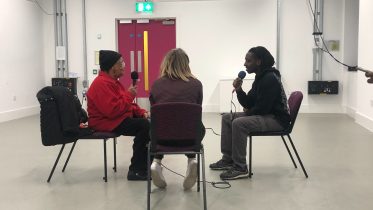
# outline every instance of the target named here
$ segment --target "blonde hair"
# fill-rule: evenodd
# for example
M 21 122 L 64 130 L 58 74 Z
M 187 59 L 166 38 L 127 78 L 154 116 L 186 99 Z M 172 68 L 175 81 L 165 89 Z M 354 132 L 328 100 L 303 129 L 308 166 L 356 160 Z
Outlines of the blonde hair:
M 169 51 L 164 58 L 161 65 L 161 76 L 159 77 L 167 77 L 171 79 L 181 79 L 184 81 L 189 81 L 189 78 L 193 78 L 196 79 L 196 78 L 191 72 L 189 65 L 189 59 L 185 51 L 179 48 L 176 48 Z

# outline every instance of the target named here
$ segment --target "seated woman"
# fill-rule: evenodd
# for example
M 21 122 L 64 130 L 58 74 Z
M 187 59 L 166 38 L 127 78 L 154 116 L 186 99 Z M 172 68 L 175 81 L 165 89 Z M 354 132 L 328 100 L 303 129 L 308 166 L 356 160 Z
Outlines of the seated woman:
M 191 72 L 189 65 L 189 59 L 187 55 L 183 50 L 178 48 L 170 51 L 165 56 L 161 65 L 161 75 L 159 79 L 155 81 L 151 89 L 150 96 L 150 100 L 151 104 L 174 102 L 180 102 L 193 103 L 202 105 L 203 93 L 202 88 L 202 84 Z M 194 154 L 187 154 L 188 162 L 186 174 L 183 184 L 184 189 L 189 189 L 193 187 L 197 179 L 197 162 Z M 157 187 L 164 188 L 167 186 L 165 179 L 162 173 L 161 161 L 164 155 L 156 155 L 151 166 L 151 173 L 153 182 Z M 202 131 L 203 131 L 202 136 L 197 140 L 202 141 L 205 133 L 205 129 L 201 121 Z M 174 146 L 184 146 L 182 141 L 179 145 L 171 145 Z
M 98 75 L 92 83 L 87 94 L 88 101 L 87 106 L 89 117 L 88 123 L 91 128 L 97 131 L 112 132 L 123 135 L 135 136 L 133 146 L 133 154 L 127 177 L 128 180 L 147 180 L 147 153 L 146 144 L 150 141 L 149 130 L 150 126 L 148 120 L 149 114 L 146 110 L 142 109 L 136 104 L 133 101 L 137 93 L 137 87 L 131 85 L 127 90 L 119 83 L 118 79 L 123 75 L 125 64 L 121 55 L 117 52 L 106 50 L 101 50 L 99 56 L 101 70 Z

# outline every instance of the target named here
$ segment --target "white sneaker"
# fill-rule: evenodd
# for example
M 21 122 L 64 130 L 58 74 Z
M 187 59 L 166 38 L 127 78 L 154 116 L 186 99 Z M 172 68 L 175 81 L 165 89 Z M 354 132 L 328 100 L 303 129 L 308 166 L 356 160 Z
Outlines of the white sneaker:
M 167 184 L 163 175 L 162 172 L 163 169 L 160 163 L 160 160 L 157 160 L 155 158 L 151 166 L 151 174 L 152 180 L 155 186 L 159 187 L 160 188 L 164 188 L 168 185 Z
M 197 180 L 198 173 L 197 168 L 197 161 L 193 158 L 188 158 L 188 165 L 187 167 L 186 176 L 184 180 L 183 185 L 184 189 L 187 190 L 193 187 L 195 184 Z

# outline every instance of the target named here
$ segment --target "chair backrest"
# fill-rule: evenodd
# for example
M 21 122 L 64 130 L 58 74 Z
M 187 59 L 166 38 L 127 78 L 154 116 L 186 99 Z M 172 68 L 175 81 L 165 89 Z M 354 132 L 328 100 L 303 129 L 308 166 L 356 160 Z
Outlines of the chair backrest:
M 84 134 L 89 134 L 92 132 L 85 132 L 85 130 L 79 128 L 79 121 L 81 118 L 80 114 L 81 105 L 79 99 L 70 92 L 68 88 L 60 87 L 43 87 L 37 94 L 37 98 L 40 104 L 40 121 L 42 141 L 43 145 L 48 146 L 52 146 L 58 144 L 63 144 L 72 142 L 77 140 L 80 135 Z
M 303 98 L 303 95 L 301 91 L 294 91 L 296 92 L 292 92 L 288 100 L 289 109 L 290 113 L 290 125 L 288 129 L 289 133 L 291 133 L 295 123 Z
M 201 131 L 202 113 L 202 109 L 201 105 L 189 103 L 174 102 L 172 103 L 168 103 L 156 104 L 151 107 L 151 123 L 150 127 L 152 143 L 152 147 L 156 145 L 158 141 L 192 141 L 194 145 L 196 139 L 200 136 Z

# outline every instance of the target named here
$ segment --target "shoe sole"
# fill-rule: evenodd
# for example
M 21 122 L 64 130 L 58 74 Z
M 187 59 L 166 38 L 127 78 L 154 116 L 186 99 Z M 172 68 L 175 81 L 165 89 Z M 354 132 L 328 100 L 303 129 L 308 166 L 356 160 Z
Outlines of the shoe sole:
M 217 171 L 221 171 L 230 169 L 230 167 L 226 167 L 224 168 L 209 168 L 212 170 Z
M 233 180 L 240 179 L 244 179 L 249 177 L 249 174 L 243 174 L 241 175 L 240 175 L 233 177 L 224 178 L 220 177 L 222 180 Z
M 151 177 L 154 185 L 160 188 L 165 188 L 167 185 L 164 179 L 162 179 L 159 173 L 155 170 L 151 170 Z
M 211 170 L 227 170 L 231 168 L 232 167 L 234 166 L 230 166 L 228 167 L 224 167 L 216 168 L 212 168 L 210 167 Z
M 192 166 L 191 165 L 191 170 L 189 174 L 189 176 L 185 177 L 183 184 L 184 190 L 187 190 L 193 187 L 195 184 L 197 180 L 198 172 L 197 170 L 198 166 L 197 168 L 197 163 L 194 162 Z

